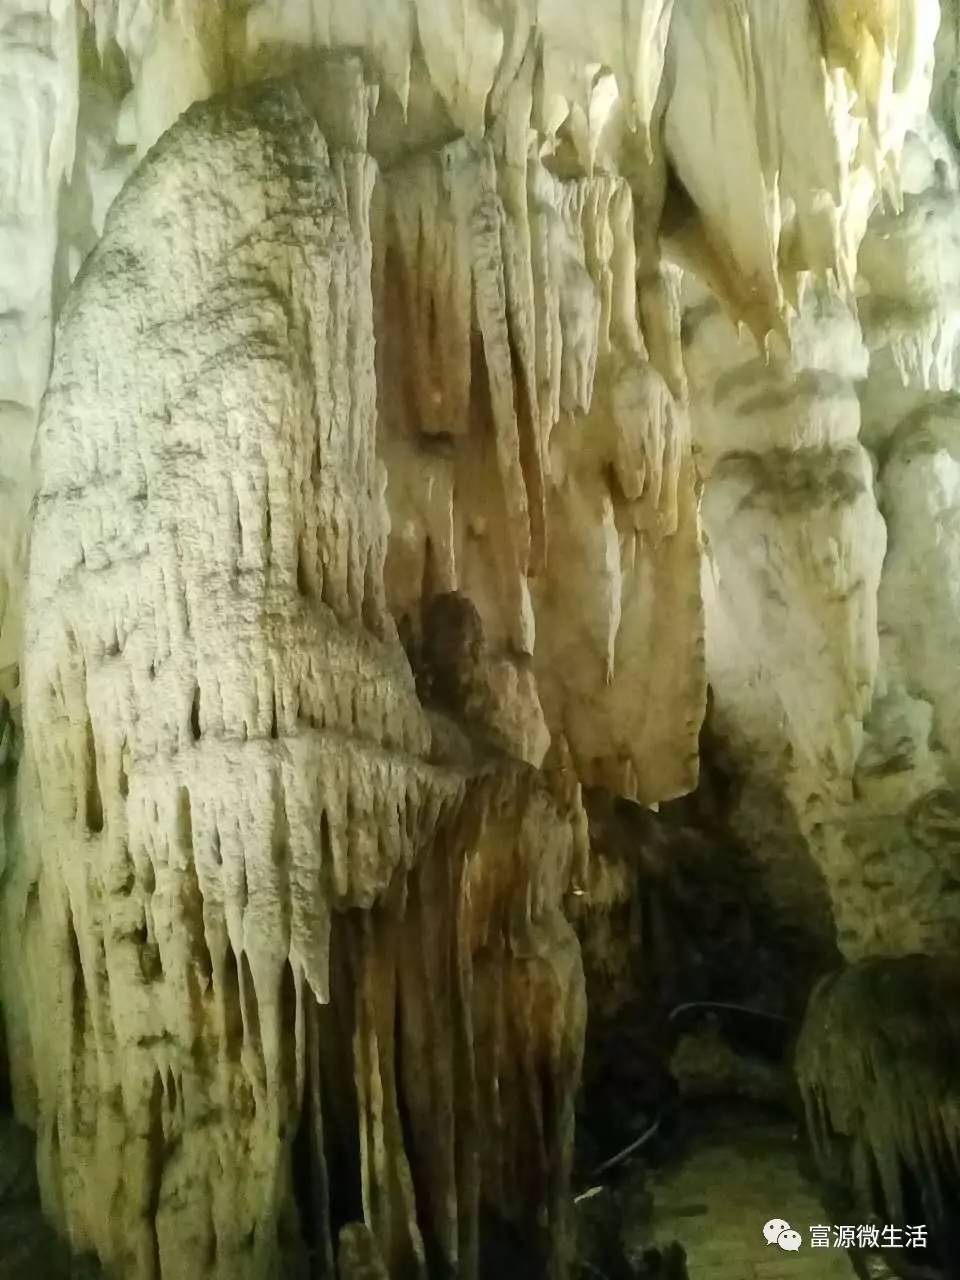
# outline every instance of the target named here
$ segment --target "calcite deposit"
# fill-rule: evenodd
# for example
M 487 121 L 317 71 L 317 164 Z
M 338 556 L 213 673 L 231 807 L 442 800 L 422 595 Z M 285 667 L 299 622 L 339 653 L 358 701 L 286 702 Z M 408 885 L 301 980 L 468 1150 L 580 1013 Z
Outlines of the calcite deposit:
M 569 1159 L 571 1106 L 584 1018 L 579 952 L 559 905 L 574 862 L 583 856 L 578 790 L 512 765 L 449 755 L 422 705 L 385 601 L 386 475 L 377 454 L 369 207 L 375 166 L 363 152 L 330 150 L 296 90 L 285 85 L 190 109 L 124 190 L 64 312 L 37 445 L 41 475 L 33 521 L 24 672 L 23 857 L 13 872 L 9 901 L 36 998 L 55 1001 L 40 1023 L 11 1002 L 12 1049 L 24 1105 L 36 1115 L 43 1187 L 72 1241 L 129 1274 L 260 1275 L 300 1234 L 290 1186 L 291 1147 L 309 1115 L 317 1248 L 331 1255 L 336 1214 L 328 1201 L 354 1190 L 390 1268 L 424 1267 L 426 1232 L 447 1266 L 476 1270 L 478 1197 L 554 1227 L 544 1249 L 556 1250 L 561 1207 L 550 1185 Z M 360 1154 L 336 1139 L 352 1114 Z M 520 1042 L 511 1020 L 536 998 Z
M 952 667 L 960 635 L 960 446 L 957 427 L 960 206 L 956 11 L 933 0 L 516 0 L 137 0 L 0 0 L 0 986 L 14 1107 L 36 1131 L 43 1210 L 75 1252 L 91 1252 L 123 1280 L 303 1276 L 473 1276 L 496 1271 L 506 1238 L 529 1273 L 561 1277 L 569 1265 L 568 1196 L 587 992 L 579 942 L 627 983 L 616 922 L 684 897 L 683 870 L 659 865 L 654 892 L 628 867 L 639 812 L 697 791 L 703 761 L 735 781 L 715 799 L 713 858 L 748 858 L 776 911 L 852 963 L 924 953 L 948 968 L 960 951 L 960 702 Z M 818 1043 L 814 1003 L 807 1061 L 825 1098 L 846 1075 Z

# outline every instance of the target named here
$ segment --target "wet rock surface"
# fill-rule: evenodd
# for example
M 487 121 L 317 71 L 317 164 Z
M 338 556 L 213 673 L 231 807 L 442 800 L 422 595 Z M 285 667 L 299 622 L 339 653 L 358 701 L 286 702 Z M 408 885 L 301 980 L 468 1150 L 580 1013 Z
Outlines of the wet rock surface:
M 33 1135 L 7 1115 L 0 1115 L 0 1280 L 22 1280 L 26 1277 L 40 1277 L 44 1280 L 99 1280 L 103 1273 L 94 1258 L 78 1259 L 73 1257 L 42 1214 L 35 1168 L 35 1143 Z

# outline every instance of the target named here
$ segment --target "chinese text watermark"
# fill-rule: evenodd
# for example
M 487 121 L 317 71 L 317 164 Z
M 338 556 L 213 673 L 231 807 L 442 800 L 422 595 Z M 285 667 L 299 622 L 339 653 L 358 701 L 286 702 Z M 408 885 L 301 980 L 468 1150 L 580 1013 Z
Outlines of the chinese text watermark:
M 809 1227 L 809 1244 L 811 1248 L 865 1249 L 870 1248 L 924 1248 L 927 1244 L 927 1230 L 925 1226 L 834 1225 L 817 1224 Z M 763 1228 L 763 1235 L 768 1244 L 776 1244 L 783 1250 L 793 1252 L 801 1248 L 803 1238 L 800 1232 L 792 1228 L 785 1219 L 776 1218 L 768 1221 Z

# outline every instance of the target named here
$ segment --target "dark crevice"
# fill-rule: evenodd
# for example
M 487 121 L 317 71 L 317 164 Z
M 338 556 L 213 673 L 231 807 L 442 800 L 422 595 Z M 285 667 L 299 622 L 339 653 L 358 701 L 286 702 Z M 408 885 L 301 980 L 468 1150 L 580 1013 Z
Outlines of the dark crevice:
M 161 1276 L 159 1240 L 157 1235 L 156 1224 L 161 1194 L 163 1169 L 166 1156 L 166 1146 L 163 1127 L 163 1080 L 158 1070 L 154 1076 L 149 1105 L 147 1153 L 148 1166 L 147 1175 L 147 1202 L 145 1216 L 146 1221 L 151 1224 L 151 1231 L 153 1254 L 153 1275 Z
M 280 1025 L 282 1029 L 280 1048 L 281 1089 L 290 1101 L 291 1112 L 296 1107 L 298 1100 L 296 1094 L 297 1072 L 295 1028 L 297 1021 L 297 994 L 295 977 L 289 958 L 285 963 L 281 973 L 280 996 Z
M 434 596 L 437 577 L 435 565 L 435 555 L 431 538 L 427 536 L 425 540 L 421 585 L 421 599 L 423 610 L 427 609 Z
M 280 867 L 285 866 L 288 860 L 289 848 L 289 823 L 286 809 L 284 787 L 277 781 L 274 800 L 274 818 L 271 854 L 274 865 Z
M 235 495 L 235 517 L 237 541 L 237 555 L 238 563 L 243 560 L 244 552 L 244 537 L 239 495 Z
M 320 820 L 320 837 L 321 865 L 324 871 L 329 871 L 333 864 L 333 854 L 332 841 L 329 820 L 326 809 L 322 809 Z
M 68 913 L 67 920 L 67 943 L 70 966 L 73 1050 L 74 1062 L 77 1063 L 82 1058 L 88 1022 L 87 992 L 81 959 L 78 938 L 72 915 Z
M 394 1048 L 394 1072 L 397 1083 L 396 1098 L 403 1148 L 408 1155 L 417 1211 L 417 1219 L 421 1228 L 427 1260 L 427 1274 L 440 1276 L 449 1273 L 449 1260 L 445 1260 L 429 1211 L 430 1202 L 425 1175 L 427 1171 L 423 1168 L 419 1159 L 420 1152 L 408 1106 L 404 1086 L 405 1075 L 404 1054 L 404 1034 L 402 1000 L 398 982 L 395 1012 L 393 1044 Z
M 294 1198 L 302 1237 L 307 1250 L 310 1266 L 309 1273 L 311 1280 L 319 1280 L 329 1274 L 322 1264 L 323 1244 L 322 1219 L 322 1206 L 318 1203 L 316 1195 L 316 1180 L 312 1158 L 313 1100 L 309 1085 L 305 1090 L 299 1117 L 299 1122 L 291 1148 L 291 1169 Z
M 86 719 L 85 746 L 86 786 L 86 806 L 85 811 L 87 830 L 93 834 L 98 834 L 103 831 L 104 821 L 102 798 L 99 784 L 96 746 L 91 718 L 88 711 Z
M 140 969 L 145 982 L 151 983 L 163 977 L 163 966 L 159 947 L 156 942 L 149 941 L 149 935 L 145 922 L 136 931 L 135 938 L 138 944 L 138 957 Z
M 235 952 L 228 943 L 225 955 L 222 1000 L 223 998 L 225 1049 L 227 1060 L 234 1063 L 239 1060 L 243 1041 L 243 1025 L 240 1002 L 239 977 Z
M 155 891 L 156 885 L 156 873 L 152 862 L 148 859 L 142 863 L 142 881 L 144 893 L 148 898 L 152 896 Z
M 306 566 L 306 560 L 303 543 L 302 533 L 297 542 L 297 556 L 296 575 L 298 592 L 305 597 L 310 597 L 312 593 Z
M 200 691 L 199 684 L 195 682 L 191 705 L 190 720 L 191 735 L 194 741 L 198 741 L 201 736 L 200 709 Z
M 258 1004 L 255 985 L 248 957 L 245 951 L 240 956 L 241 996 L 243 1004 L 245 1031 L 250 1047 L 262 1058 L 262 1043 Z
M 133 864 L 127 851 L 124 858 L 125 873 L 119 883 L 118 890 L 119 894 L 123 897 L 129 897 L 132 893 L 136 885 L 136 877 Z
M 178 834 L 181 847 L 187 854 L 192 854 L 193 848 L 193 832 L 191 804 L 189 789 L 185 786 L 180 786 L 178 790 L 177 816 Z
M 364 1220 L 361 1185 L 360 1158 L 356 1136 L 359 1130 L 354 1072 L 351 1049 L 355 1028 L 354 1018 L 355 980 L 348 954 L 348 931 L 353 923 L 345 916 L 334 916 L 330 943 L 331 1001 L 322 1005 L 313 1000 L 313 1013 L 316 1020 L 316 1048 L 319 1104 L 322 1115 L 322 1147 L 329 1188 L 329 1210 L 332 1238 L 336 1240 L 343 1225 Z
M 191 1001 L 198 1018 L 202 1017 L 202 998 L 211 988 L 213 977 L 213 964 L 207 940 L 203 909 L 203 899 L 194 859 L 190 857 L 186 862 L 180 887 L 181 915 L 188 937 L 188 950 L 194 966 L 188 971 Z

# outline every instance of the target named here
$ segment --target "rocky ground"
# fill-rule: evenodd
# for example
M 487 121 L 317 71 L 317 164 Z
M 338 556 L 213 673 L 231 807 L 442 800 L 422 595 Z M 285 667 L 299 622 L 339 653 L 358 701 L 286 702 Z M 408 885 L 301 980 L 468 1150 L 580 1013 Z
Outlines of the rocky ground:
M 666 1123 L 633 1163 L 595 1181 L 594 1186 L 581 1191 L 577 1202 L 582 1280 L 664 1277 L 679 1280 L 853 1280 L 855 1274 L 845 1251 L 811 1249 L 810 1226 L 828 1221 L 816 1188 L 805 1178 L 799 1157 L 800 1139 L 796 1126 L 780 1110 L 692 1105 Z M 786 1219 L 803 1241 L 797 1251 L 784 1251 L 764 1240 L 763 1225 L 773 1218 Z M 670 1249 L 683 1254 L 683 1268 L 663 1269 Z

